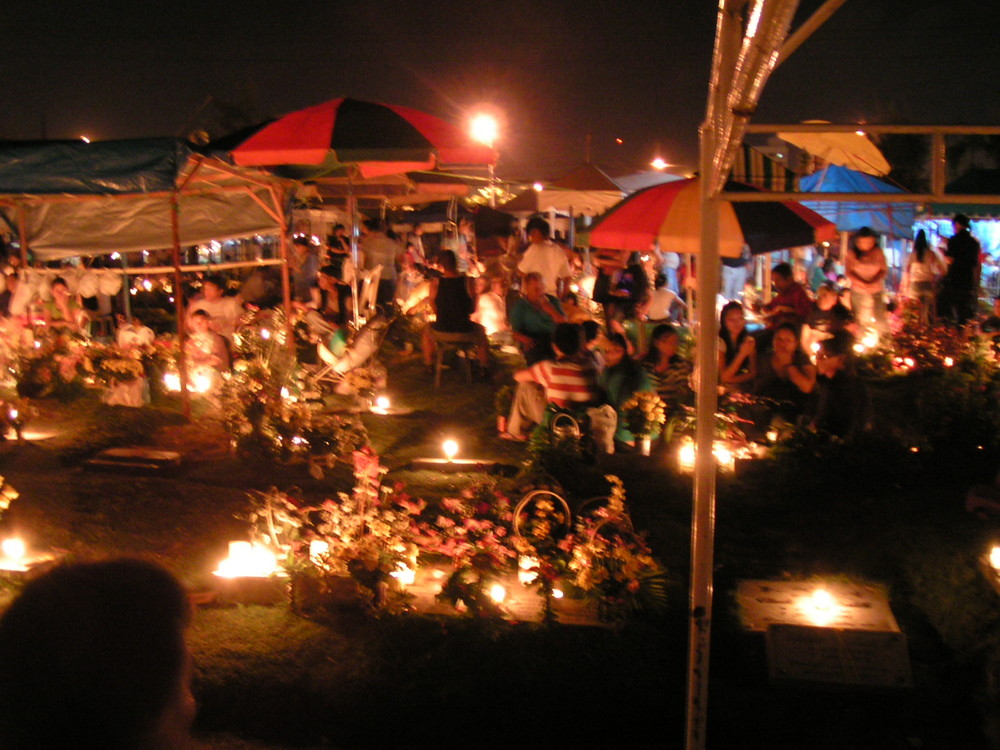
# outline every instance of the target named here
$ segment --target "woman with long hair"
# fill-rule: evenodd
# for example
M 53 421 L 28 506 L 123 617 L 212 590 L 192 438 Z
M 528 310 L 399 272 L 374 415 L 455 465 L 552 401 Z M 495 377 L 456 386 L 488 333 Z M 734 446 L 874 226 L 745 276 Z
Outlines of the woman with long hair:
M 720 329 L 719 366 L 720 382 L 730 390 L 741 392 L 749 390 L 757 374 L 756 341 L 746 328 L 744 311 L 741 303 L 733 301 L 726 304 L 722 309 L 720 317 Z
M 653 390 L 649 377 L 641 365 L 629 355 L 627 339 L 622 333 L 612 332 L 607 335 L 604 350 L 605 367 L 600 374 L 599 384 L 603 389 L 606 401 L 615 409 L 618 416 L 618 426 L 615 436 L 616 441 L 630 445 L 634 443 L 634 436 L 628 428 L 627 420 L 622 417 L 621 408 L 636 392 Z
M 884 252 L 878 242 L 878 235 L 869 227 L 862 227 L 855 235 L 850 249 L 846 252 L 845 273 L 850 282 L 851 308 L 862 327 L 874 326 L 881 334 L 886 328 L 886 307 L 884 298 L 885 284 L 888 268 Z
M 667 405 L 669 411 L 674 412 L 678 411 L 682 405 L 690 403 L 692 394 L 690 379 L 692 370 L 691 363 L 679 355 L 680 339 L 677 329 L 669 323 L 662 323 L 653 329 L 649 350 L 641 363 L 650 377 L 654 389 Z
M 924 230 L 920 230 L 917 235 L 905 269 L 908 282 L 906 288 L 910 297 L 916 304 L 920 325 L 926 325 L 936 323 L 936 293 L 937 281 L 946 269 L 943 261 L 929 244 Z

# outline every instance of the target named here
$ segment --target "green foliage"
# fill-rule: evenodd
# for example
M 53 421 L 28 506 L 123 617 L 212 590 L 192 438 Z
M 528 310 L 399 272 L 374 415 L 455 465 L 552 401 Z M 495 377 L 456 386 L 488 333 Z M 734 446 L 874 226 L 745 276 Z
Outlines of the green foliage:
M 924 380 L 916 397 L 916 416 L 918 431 L 936 451 L 949 455 L 968 455 L 975 451 L 986 450 L 993 452 L 1000 448 L 1000 371 L 985 372 L 969 364 L 968 368 L 950 368 Z

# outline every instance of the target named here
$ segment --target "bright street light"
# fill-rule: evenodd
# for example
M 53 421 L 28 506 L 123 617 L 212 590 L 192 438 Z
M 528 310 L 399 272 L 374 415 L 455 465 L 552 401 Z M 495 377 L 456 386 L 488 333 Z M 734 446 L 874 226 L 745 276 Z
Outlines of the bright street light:
M 474 116 L 471 122 L 471 134 L 473 139 L 489 147 L 493 146 L 498 134 L 498 123 L 496 118 L 488 114 L 479 114 Z
M 471 136 L 475 140 L 493 149 L 499 128 L 497 119 L 489 114 L 481 113 L 473 117 L 471 124 Z M 494 165 L 492 161 L 488 164 L 489 176 L 489 204 L 492 209 L 496 207 L 496 195 Z

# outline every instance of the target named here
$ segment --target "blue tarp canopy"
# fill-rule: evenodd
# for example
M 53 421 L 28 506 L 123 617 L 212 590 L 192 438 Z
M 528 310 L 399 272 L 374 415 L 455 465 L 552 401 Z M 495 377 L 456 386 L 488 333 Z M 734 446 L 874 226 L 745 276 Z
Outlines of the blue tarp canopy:
M 15 194 L 105 194 L 146 193 L 173 189 L 178 174 L 193 151 L 183 140 L 168 138 L 150 138 L 87 143 L 80 140 L 35 142 L 0 142 L 0 193 Z
M 912 225 L 915 219 L 915 205 L 907 203 L 889 203 L 810 201 L 802 200 L 802 204 L 833 221 L 841 231 L 854 231 L 866 226 L 882 234 L 907 238 L 912 237 Z M 902 189 L 861 172 L 837 165 L 828 165 L 824 169 L 800 178 L 800 191 L 815 193 L 830 192 L 847 193 L 906 193 Z
M 174 243 L 173 216 L 177 216 L 176 236 L 181 246 L 279 232 L 284 225 L 284 196 L 289 183 L 257 170 L 236 167 L 196 152 L 185 141 L 171 137 L 86 143 L 82 141 L 27 142 L 0 142 L 0 217 L 16 232 L 40 260 L 53 260 L 76 255 L 94 255 L 171 247 Z

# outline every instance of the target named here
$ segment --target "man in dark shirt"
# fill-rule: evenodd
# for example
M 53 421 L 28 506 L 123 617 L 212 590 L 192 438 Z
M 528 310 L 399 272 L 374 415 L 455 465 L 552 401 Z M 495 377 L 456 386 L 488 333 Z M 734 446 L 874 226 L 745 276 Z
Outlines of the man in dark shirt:
M 952 221 L 954 233 L 948 240 L 945 255 L 948 267 L 938 299 L 938 314 L 953 321 L 956 325 L 964 325 L 974 314 L 979 285 L 981 248 L 979 242 L 970 234 L 970 218 L 962 214 L 956 214 Z

